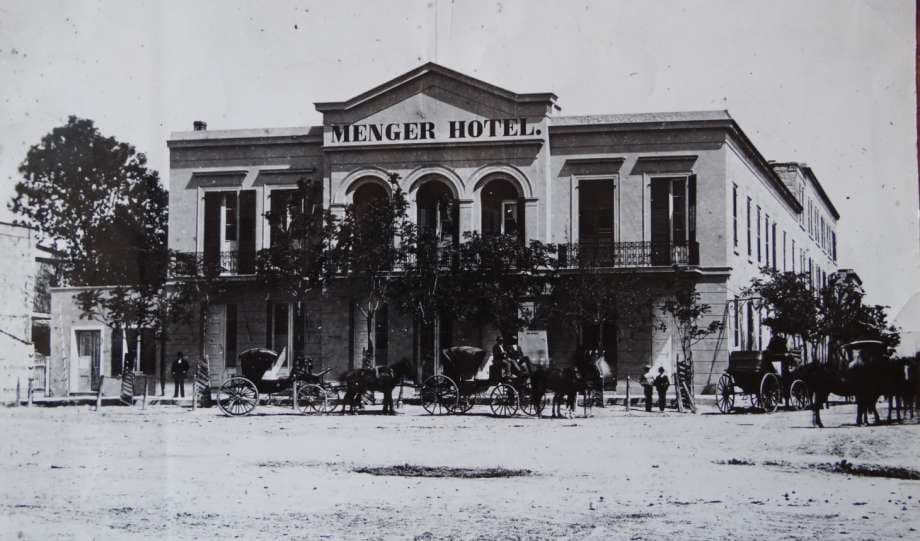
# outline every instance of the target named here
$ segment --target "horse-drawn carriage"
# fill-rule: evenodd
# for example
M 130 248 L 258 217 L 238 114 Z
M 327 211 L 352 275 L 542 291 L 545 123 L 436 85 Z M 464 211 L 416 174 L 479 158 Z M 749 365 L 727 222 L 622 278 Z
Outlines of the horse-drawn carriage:
M 420 391 L 422 407 L 430 414 L 439 415 L 454 413 L 465 413 L 472 409 L 477 401 L 488 401 L 492 414 L 499 417 L 510 417 L 521 411 L 528 415 L 537 415 L 540 410 L 531 402 L 530 379 L 527 373 L 510 374 L 500 366 L 493 364 L 489 351 L 467 346 L 459 346 L 442 350 L 442 373 L 433 375 L 425 380 Z
M 717 405 L 721 413 L 729 413 L 734 406 L 736 395 L 746 396 L 752 408 L 760 408 L 767 412 L 776 411 L 784 400 L 797 409 L 809 408 L 810 402 L 810 392 L 807 385 L 803 380 L 794 378 L 793 372 L 800 362 L 799 357 L 793 354 L 773 354 L 763 351 L 739 351 L 730 353 L 728 370 L 720 377 L 717 386 Z
M 342 403 L 340 386 L 326 384 L 323 377 L 330 369 L 314 374 L 306 364 L 294 363 L 289 360 L 285 349 L 279 354 L 269 349 L 253 348 L 242 352 L 239 357 L 240 374 L 227 378 L 218 389 L 217 404 L 220 410 L 229 416 L 243 416 L 252 413 L 260 403 L 275 399 L 292 400 L 294 406 L 304 414 L 327 413 L 334 411 Z

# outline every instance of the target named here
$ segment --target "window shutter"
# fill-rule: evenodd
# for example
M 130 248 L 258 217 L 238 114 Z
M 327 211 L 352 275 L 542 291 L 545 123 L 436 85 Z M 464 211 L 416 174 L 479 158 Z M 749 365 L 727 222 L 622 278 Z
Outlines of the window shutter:
M 121 375 L 123 366 L 123 331 L 117 328 L 112 330 L 111 337 L 111 372 L 112 376 L 117 376 Z
M 689 265 L 699 265 L 699 249 L 696 236 L 697 202 L 697 175 L 691 175 L 688 179 L 688 231 Z M 735 241 L 737 245 L 737 237 Z
M 255 254 L 256 244 L 256 197 L 255 190 L 244 190 L 240 192 L 239 201 L 239 249 L 238 272 L 241 274 L 250 274 L 254 273 Z
M 221 199 L 224 195 L 219 192 L 205 192 L 204 233 L 204 263 L 207 269 L 212 270 L 216 270 L 220 262 L 220 242 L 221 238 L 220 225 L 220 221 Z

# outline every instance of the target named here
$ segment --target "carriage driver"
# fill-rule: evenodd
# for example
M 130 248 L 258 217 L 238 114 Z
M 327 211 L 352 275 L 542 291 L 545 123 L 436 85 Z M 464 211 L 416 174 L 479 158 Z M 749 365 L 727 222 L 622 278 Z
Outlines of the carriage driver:
M 492 359 L 493 365 L 499 368 L 502 375 L 506 374 L 509 366 L 507 362 L 508 353 L 504 346 L 502 335 L 496 336 L 496 341 L 492 349 Z

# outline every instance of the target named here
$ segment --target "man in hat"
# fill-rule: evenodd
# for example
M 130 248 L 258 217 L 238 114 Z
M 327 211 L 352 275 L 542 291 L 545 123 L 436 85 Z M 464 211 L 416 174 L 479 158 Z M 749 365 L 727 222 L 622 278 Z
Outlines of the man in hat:
M 644 372 L 640 377 L 639 382 L 643 388 L 645 400 L 645 409 L 648 413 L 652 411 L 653 391 L 653 382 L 655 377 L 652 372 L 651 365 L 644 365 Z
M 184 382 L 190 367 L 189 363 L 184 359 L 183 352 L 180 351 L 172 364 L 171 373 L 174 379 L 174 398 L 180 397 L 184 398 Z
M 492 349 L 492 364 L 499 372 L 503 377 L 506 371 L 506 365 L 505 361 L 507 357 L 507 351 L 504 346 L 502 336 L 498 335 Z
M 666 393 L 670 385 L 668 377 L 665 372 L 664 367 L 659 367 L 657 375 L 654 380 L 654 386 L 658 393 L 658 403 L 660 411 L 664 412 L 666 401 Z

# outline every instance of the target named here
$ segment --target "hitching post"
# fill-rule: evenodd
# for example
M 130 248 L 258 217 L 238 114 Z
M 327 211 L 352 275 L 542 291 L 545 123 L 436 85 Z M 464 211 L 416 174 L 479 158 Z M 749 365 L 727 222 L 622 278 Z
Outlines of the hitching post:
M 147 376 L 144 376 L 144 391 L 142 403 L 142 410 L 145 410 L 147 401 L 148 389 L 149 383 L 147 379 Z
M 677 409 L 680 413 L 684 413 L 684 408 L 683 401 L 680 396 L 680 375 L 675 371 L 674 376 L 674 394 L 677 398 Z
M 102 402 L 103 390 L 103 386 L 104 376 L 100 374 L 99 379 L 99 385 L 97 390 L 96 407 L 96 412 L 100 409 Z
M 18 378 L 17 378 L 15 407 L 19 407 L 20 405 L 21 395 L 21 391 L 20 387 L 21 387 L 20 379 Z
M 625 398 L 626 411 L 630 411 L 630 378 L 627 374 L 626 379 L 626 400 Z
M 28 380 L 27 395 L 27 406 L 31 407 L 32 405 L 33 382 L 33 378 L 31 376 Z
M 296 412 L 298 404 L 298 391 L 297 386 L 298 388 L 297 382 L 295 381 L 292 387 L 292 404 L 293 408 Z
M 195 372 L 193 378 L 192 401 L 192 409 L 194 412 L 197 408 L 197 377 L 198 367 L 200 363 L 200 360 L 196 362 L 195 368 Z

